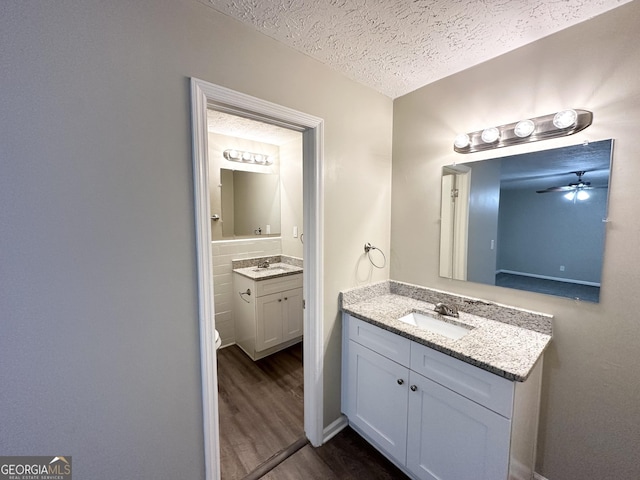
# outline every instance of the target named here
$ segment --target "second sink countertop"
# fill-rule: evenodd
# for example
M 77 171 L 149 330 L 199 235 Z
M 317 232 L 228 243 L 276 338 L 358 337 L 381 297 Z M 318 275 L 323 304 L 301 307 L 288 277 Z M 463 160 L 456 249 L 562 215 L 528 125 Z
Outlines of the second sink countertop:
M 244 276 L 257 281 L 288 276 L 291 275 L 303 273 L 303 269 L 304 268 L 285 263 L 279 262 L 270 265 L 268 268 L 259 268 L 255 266 L 234 269 L 233 272 L 237 273 Z
M 474 328 L 461 339 L 454 340 L 402 322 L 397 319 L 411 312 L 432 312 L 434 307 L 431 303 L 392 293 L 388 293 L 344 306 L 343 311 L 355 317 L 454 357 L 507 379 L 515 381 L 524 381 L 527 377 L 551 340 L 551 335 L 497 321 L 460 311 L 459 318 L 451 319 Z
M 266 256 L 236 259 L 232 260 L 232 271 L 253 280 L 257 281 L 289 276 L 296 274 L 301 274 L 303 271 L 303 259 L 286 255 L 279 254 Z M 269 263 L 270 267 L 263 269 L 257 267 L 265 262 Z

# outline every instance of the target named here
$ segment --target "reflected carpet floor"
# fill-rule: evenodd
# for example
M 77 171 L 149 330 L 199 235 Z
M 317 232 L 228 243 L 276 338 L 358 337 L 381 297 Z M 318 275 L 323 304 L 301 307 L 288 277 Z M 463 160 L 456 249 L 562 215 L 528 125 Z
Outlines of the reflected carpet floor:
M 505 287 L 570 298 L 593 302 L 599 302 L 600 287 L 590 286 L 544 279 L 512 274 L 502 273 L 496 275 L 496 286 Z

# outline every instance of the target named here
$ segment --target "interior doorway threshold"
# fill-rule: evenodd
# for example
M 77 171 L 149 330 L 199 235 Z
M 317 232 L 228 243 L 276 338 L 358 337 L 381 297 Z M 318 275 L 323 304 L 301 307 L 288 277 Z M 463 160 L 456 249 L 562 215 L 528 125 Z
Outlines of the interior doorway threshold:
M 284 461 L 309 443 L 309 441 L 304 435 L 299 439 L 295 441 L 295 442 L 276 453 L 268 459 L 260 464 L 255 469 L 245 476 L 242 480 L 257 480 L 268 473 Z

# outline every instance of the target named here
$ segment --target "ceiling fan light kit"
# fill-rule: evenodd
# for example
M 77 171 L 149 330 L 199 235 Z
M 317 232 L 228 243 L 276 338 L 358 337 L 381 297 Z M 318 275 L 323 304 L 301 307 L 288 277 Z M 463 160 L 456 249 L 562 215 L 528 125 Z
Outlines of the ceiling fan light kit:
M 596 188 L 607 188 L 607 186 L 592 186 L 591 182 L 583 180 L 583 177 L 587 171 L 575 171 L 570 173 L 576 174 L 578 178 L 576 182 L 569 183 L 568 185 L 559 186 L 547 188 L 543 190 L 537 190 L 536 193 L 565 192 L 564 198 L 575 203 L 577 201 L 575 200 L 582 201 L 589 199 L 591 195 L 586 191 Z
M 567 200 L 572 201 L 575 203 L 576 199 L 581 201 L 586 200 L 591 196 L 587 192 L 583 190 L 578 190 L 580 191 L 574 191 L 566 193 L 564 196 Z
M 592 123 L 593 115 L 591 111 L 576 109 L 566 109 L 559 112 L 495 127 L 491 127 L 473 132 L 459 134 L 454 141 L 454 151 L 464 154 L 525 143 L 572 135 L 587 128 Z

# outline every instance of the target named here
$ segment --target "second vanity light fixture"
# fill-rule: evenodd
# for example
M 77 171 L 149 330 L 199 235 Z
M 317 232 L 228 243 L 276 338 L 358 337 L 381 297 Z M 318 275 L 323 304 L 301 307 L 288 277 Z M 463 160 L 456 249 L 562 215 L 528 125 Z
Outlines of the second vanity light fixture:
M 567 109 L 556 113 L 523 120 L 513 123 L 459 135 L 454 139 L 454 150 L 459 153 L 469 153 L 547 139 L 575 134 L 591 125 L 593 117 L 592 111 L 573 109 Z
M 232 149 L 228 149 L 223 152 L 224 158 L 228 160 L 243 163 L 249 163 L 266 165 L 270 165 L 273 163 L 273 159 L 267 155 L 258 153 L 254 153 Z

